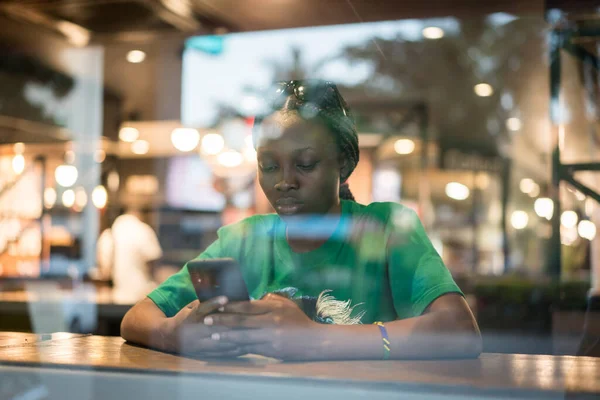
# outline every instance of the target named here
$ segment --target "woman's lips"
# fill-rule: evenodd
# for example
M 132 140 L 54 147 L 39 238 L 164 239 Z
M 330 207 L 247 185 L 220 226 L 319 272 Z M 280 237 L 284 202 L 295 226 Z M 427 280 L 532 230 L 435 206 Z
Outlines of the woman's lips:
M 281 198 L 276 201 L 275 207 L 279 214 L 294 214 L 298 212 L 302 207 L 302 202 L 294 198 Z

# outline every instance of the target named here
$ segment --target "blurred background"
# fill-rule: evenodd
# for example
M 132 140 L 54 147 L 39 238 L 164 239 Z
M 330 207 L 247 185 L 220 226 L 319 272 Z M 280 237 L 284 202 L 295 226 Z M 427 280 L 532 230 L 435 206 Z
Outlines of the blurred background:
M 595 1 L 443 1 L 193 0 L 8 0 L 0 4 L 0 330 L 65 330 L 117 335 L 120 320 L 128 308 L 214 240 L 218 228 L 254 214 L 272 212 L 255 181 L 256 160 L 250 134 L 254 115 L 262 108 L 262 90 L 275 80 L 324 79 L 335 82 L 356 116 L 362 159 L 349 182 L 358 202 L 393 201 L 415 208 L 440 255 L 466 294 L 483 331 L 485 351 L 574 354 L 580 341 L 589 289 L 600 288 L 600 242 L 596 235 L 599 181 L 596 174 L 600 140 L 599 88 L 600 10 Z M 122 282 L 142 281 L 135 290 Z

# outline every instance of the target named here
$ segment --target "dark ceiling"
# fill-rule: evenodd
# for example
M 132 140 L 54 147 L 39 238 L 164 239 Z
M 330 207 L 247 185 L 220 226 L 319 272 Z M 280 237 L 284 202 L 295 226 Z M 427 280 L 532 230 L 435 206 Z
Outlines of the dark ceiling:
M 91 39 L 136 32 L 162 33 L 167 32 L 202 33 L 218 31 L 229 32 L 262 30 L 414 18 L 479 15 L 502 11 L 518 15 L 539 14 L 543 11 L 543 0 L 512 1 L 508 0 L 432 0 L 426 1 L 360 0 L 161 0 L 5 0 L 0 3 L 0 10 L 12 17 L 30 22 L 64 34 L 64 30 L 57 25 L 62 21 L 66 21 L 90 33 Z

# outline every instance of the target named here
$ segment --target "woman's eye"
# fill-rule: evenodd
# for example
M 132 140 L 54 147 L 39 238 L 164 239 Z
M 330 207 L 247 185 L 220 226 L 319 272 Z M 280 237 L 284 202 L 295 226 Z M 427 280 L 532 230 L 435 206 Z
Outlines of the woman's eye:
M 311 164 L 300 164 L 296 166 L 302 170 L 306 171 L 310 171 L 314 169 L 315 168 L 317 164 L 315 163 Z
M 275 165 L 269 164 L 265 164 L 267 165 L 261 165 L 260 167 L 263 172 L 271 172 L 275 170 L 276 170 L 277 166 Z

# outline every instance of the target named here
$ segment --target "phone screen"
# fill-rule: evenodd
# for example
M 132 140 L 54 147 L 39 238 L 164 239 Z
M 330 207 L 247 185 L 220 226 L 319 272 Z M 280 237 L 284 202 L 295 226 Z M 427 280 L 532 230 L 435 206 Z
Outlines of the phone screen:
M 231 301 L 245 301 L 249 300 L 249 294 L 238 263 L 234 260 L 230 258 L 225 258 L 221 259 L 197 260 L 188 262 L 187 266 L 189 274 L 199 300 L 202 302 L 220 296 L 226 296 Z

